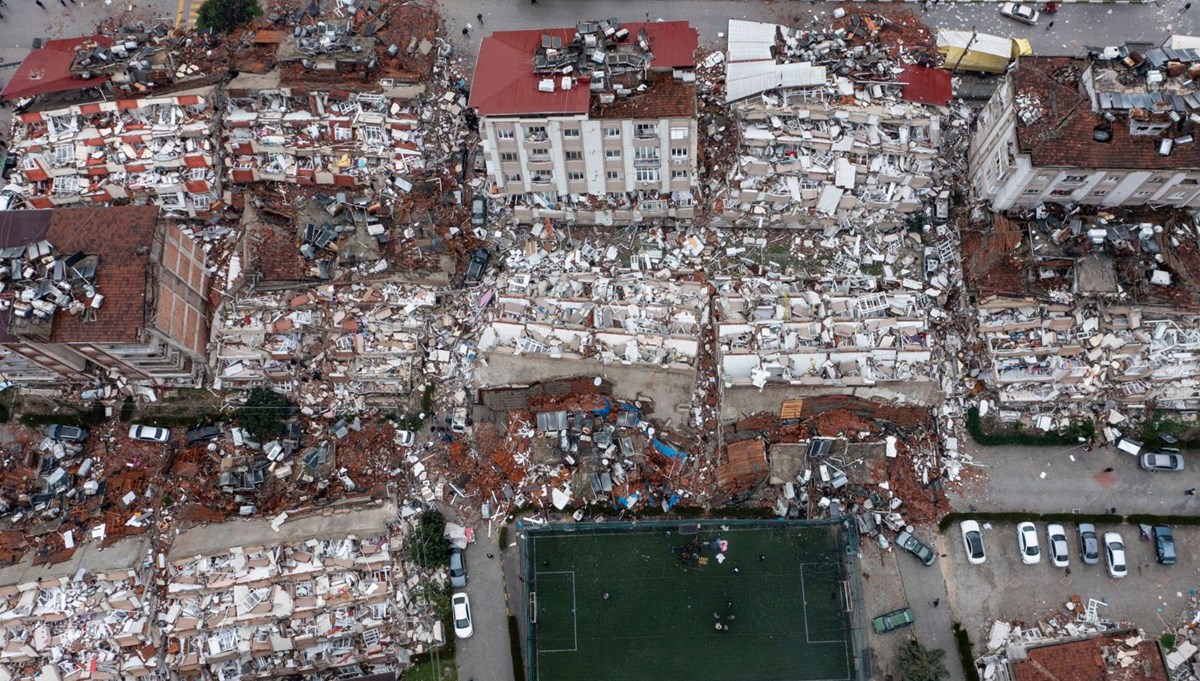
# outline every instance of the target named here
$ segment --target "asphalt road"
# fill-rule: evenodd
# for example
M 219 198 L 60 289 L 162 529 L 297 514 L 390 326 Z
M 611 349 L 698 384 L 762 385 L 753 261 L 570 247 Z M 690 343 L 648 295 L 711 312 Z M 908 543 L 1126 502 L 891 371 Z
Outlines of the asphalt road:
M 474 633 L 471 638 L 457 642 L 455 655 L 459 681 L 513 681 L 513 669 L 510 650 L 500 551 L 495 533 L 490 538 L 480 531 L 478 540 L 469 546 L 466 553 L 468 572 L 467 592 L 471 602 Z M 489 553 L 496 557 L 491 559 L 487 557 Z
M 1028 511 L 1037 513 L 1068 512 L 1077 509 L 1086 513 L 1102 513 L 1114 507 L 1123 515 L 1142 513 L 1177 515 L 1200 513 L 1200 496 L 1186 496 L 1183 490 L 1196 486 L 1194 473 L 1150 473 L 1139 469 L 1135 457 L 1110 447 L 1100 447 L 1089 453 L 1082 448 L 980 447 L 968 442 L 967 448 L 986 476 L 986 482 L 966 484 L 963 492 L 949 495 L 954 510 L 966 510 L 972 505 L 982 511 Z M 1111 466 L 1113 473 L 1104 472 Z

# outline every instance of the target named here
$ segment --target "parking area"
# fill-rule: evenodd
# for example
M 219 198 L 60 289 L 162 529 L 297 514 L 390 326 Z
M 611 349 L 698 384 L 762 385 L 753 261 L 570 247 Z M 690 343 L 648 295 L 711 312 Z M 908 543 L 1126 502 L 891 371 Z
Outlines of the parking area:
M 987 558 L 983 564 L 969 565 L 957 523 L 937 540 L 941 563 L 945 575 L 954 619 L 967 625 L 978 653 L 993 619 L 1032 624 L 1061 612 L 1072 595 L 1078 595 L 1085 607 L 1091 598 L 1108 604 L 1099 608 L 1101 618 L 1129 622 L 1156 636 L 1169 624 L 1173 624 L 1186 604 L 1189 589 L 1194 588 L 1200 564 L 1200 527 L 1172 527 L 1179 562 L 1167 567 L 1156 562 L 1153 541 L 1142 539 L 1137 525 L 1096 524 L 1097 535 L 1114 530 L 1120 534 L 1125 546 L 1128 575 L 1120 579 L 1111 578 L 1106 570 L 1103 542 L 1100 547 L 1100 564 L 1086 566 L 1080 559 L 1078 533 L 1074 524 L 1064 524 L 1070 550 L 1069 567 L 1055 568 L 1046 551 L 1046 523 L 1035 523 L 1041 547 L 1041 560 L 1035 565 L 1024 565 L 1019 550 L 1016 523 L 980 523 Z

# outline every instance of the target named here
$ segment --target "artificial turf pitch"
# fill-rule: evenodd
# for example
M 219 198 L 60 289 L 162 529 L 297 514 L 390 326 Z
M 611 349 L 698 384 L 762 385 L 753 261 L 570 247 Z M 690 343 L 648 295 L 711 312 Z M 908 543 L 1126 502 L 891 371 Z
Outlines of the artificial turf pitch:
M 532 681 L 643 681 L 815 681 L 851 679 L 852 646 L 842 581 L 844 577 L 837 536 L 840 526 L 733 527 L 722 531 L 718 525 L 702 525 L 697 534 L 679 534 L 679 526 L 578 529 L 537 528 L 526 533 L 528 584 L 537 607 L 529 665 Z M 717 563 L 715 551 L 707 548 L 700 554 L 709 560 L 706 566 L 684 566 L 676 551 L 696 538 L 704 545 L 719 537 L 729 542 L 724 563 Z M 717 622 L 730 625 L 726 632 L 715 628 Z

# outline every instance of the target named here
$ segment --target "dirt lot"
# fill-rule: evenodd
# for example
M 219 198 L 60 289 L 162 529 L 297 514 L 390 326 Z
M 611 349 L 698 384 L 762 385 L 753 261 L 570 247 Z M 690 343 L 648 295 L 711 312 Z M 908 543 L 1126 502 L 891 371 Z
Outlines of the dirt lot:
M 1018 551 L 1015 523 L 982 524 L 987 563 L 978 566 L 967 563 L 958 526 L 952 526 L 939 540 L 940 561 L 947 581 L 954 619 L 965 624 L 978 654 L 993 620 L 999 619 L 1031 626 L 1061 612 L 1072 595 L 1078 595 L 1085 607 L 1091 598 L 1109 604 L 1098 608 L 1101 619 L 1129 622 L 1156 637 L 1179 617 L 1200 566 L 1200 527 L 1173 527 L 1179 559 L 1174 567 L 1156 564 L 1152 542 L 1140 540 L 1137 525 L 1097 525 L 1097 534 L 1117 530 L 1125 541 L 1129 575 L 1122 579 L 1109 578 L 1102 553 L 1099 565 L 1084 565 L 1078 556 L 1078 538 L 1074 526 L 1066 526 L 1071 551 L 1069 568 L 1054 568 L 1045 554 L 1045 523 L 1036 523 L 1043 554 L 1039 565 L 1023 565 Z

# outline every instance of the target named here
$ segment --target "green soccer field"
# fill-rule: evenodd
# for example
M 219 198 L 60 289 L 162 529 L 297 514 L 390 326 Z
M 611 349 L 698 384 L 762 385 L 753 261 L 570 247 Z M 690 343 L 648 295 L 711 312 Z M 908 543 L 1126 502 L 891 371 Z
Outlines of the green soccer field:
M 844 585 L 841 526 L 760 525 L 720 527 L 720 523 L 694 524 L 619 526 L 610 525 L 528 528 L 525 535 L 530 611 L 535 612 L 529 666 L 532 681 L 643 681 L 827 681 L 852 679 L 853 657 L 847 599 L 854 600 Z M 719 538 L 729 542 L 723 563 L 709 544 Z

